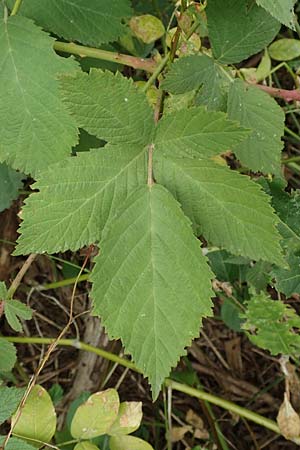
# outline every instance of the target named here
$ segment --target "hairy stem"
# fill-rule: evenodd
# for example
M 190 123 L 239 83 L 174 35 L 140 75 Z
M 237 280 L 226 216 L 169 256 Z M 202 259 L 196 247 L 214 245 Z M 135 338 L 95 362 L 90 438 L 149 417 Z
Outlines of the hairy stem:
M 79 45 L 72 43 L 67 43 L 56 41 L 54 44 L 54 50 L 62 52 L 77 55 L 81 57 L 89 57 L 117 63 L 132 67 L 132 68 L 137 69 L 144 70 L 151 73 L 155 71 L 157 67 L 157 63 L 151 58 L 145 59 L 123 54 L 116 52 L 112 52 L 100 49 Z

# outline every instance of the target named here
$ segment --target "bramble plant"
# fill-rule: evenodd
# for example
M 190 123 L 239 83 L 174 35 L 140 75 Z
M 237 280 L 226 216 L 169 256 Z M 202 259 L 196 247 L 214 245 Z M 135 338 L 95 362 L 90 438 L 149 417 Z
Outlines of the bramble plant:
M 124 0 L 16 0 L 5 0 L 0 3 L 1 22 L 0 27 L 0 133 L 0 211 L 8 207 L 22 185 L 21 180 L 29 176 L 36 181 L 19 215 L 22 220 L 15 255 L 54 253 L 77 249 L 94 244 L 100 248 L 91 274 L 93 309 L 92 314 L 100 317 L 110 339 L 120 339 L 136 366 L 149 380 L 154 401 L 158 396 L 163 383 L 200 330 L 202 319 L 212 315 L 212 279 L 233 283 L 238 279 L 249 284 L 249 296 L 241 314 L 229 297 L 222 307 L 222 319 L 234 329 L 246 330 L 251 341 L 276 355 L 283 353 L 294 358 L 299 354 L 299 341 L 292 339 L 294 331 L 300 327 L 297 313 L 279 300 L 271 300 L 266 293 L 268 283 L 285 295 L 300 293 L 299 258 L 300 240 L 300 198 L 297 192 L 286 193 L 282 157 L 285 114 L 273 97 L 300 101 L 299 91 L 284 91 L 263 83 L 273 73 L 272 60 L 283 60 L 287 51 L 290 59 L 300 56 L 299 39 L 280 39 L 272 43 L 282 24 L 294 31 L 298 26 L 293 10 L 295 0 L 247 0 L 157 1 L 158 11 L 147 2 Z M 3 282 L 0 287 L 3 312 L 10 326 L 19 333 L 22 329 L 20 320 L 30 320 L 32 311 L 14 298 L 15 288 L 7 289 Z M 0 371 L 10 371 L 16 360 L 14 343 L 0 337 Z M 239 68 L 239 63 L 260 52 L 262 57 L 256 68 Z M 77 443 L 76 450 L 98 448 L 92 443 Z M 79 434 L 71 429 L 72 438 L 93 438 L 90 434 Z M 125 443 L 111 442 L 111 449 L 125 449 Z M 282 346 L 271 340 L 277 332 L 282 336 Z M 22 426 L 22 415 L 15 427 L 15 436 Z M 49 443 L 50 435 L 37 440 Z

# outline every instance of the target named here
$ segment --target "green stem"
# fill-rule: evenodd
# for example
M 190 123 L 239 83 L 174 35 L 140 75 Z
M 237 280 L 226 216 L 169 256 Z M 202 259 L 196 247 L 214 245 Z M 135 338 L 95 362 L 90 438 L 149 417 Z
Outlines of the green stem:
M 161 61 L 155 70 L 150 77 L 147 82 L 143 87 L 142 91 L 145 92 L 149 89 L 149 88 L 154 82 L 160 74 L 164 68 L 167 63 L 169 59 L 169 54 L 167 54 Z
M 62 346 L 73 347 L 77 349 L 87 351 L 95 354 L 113 362 L 128 368 L 138 373 L 142 373 L 132 362 L 123 358 L 119 357 L 119 356 L 101 349 L 77 340 L 75 339 L 62 339 L 56 343 L 58 346 Z M 23 344 L 29 344 L 50 345 L 56 340 L 52 338 L 28 337 L 5 337 L 1 336 L 1 339 L 4 339 L 9 342 Z
M 221 398 L 208 393 L 174 381 L 169 379 L 165 381 L 166 386 L 170 386 L 174 390 L 202 400 L 207 401 L 224 409 L 232 412 L 236 414 L 260 425 L 278 434 L 281 434 L 280 430 L 275 422 L 258 414 L 236 404 Z
M 292 162 L 300 162 L 300 156 L 294 156 L 296 157 L 285 158 L 287 159 L 282 159 L 281 163 L 284 164 L 288 164 Z
M 86 281 L 88 280 L 90 275 L 88 274 L 84 274 L 79 277 L 74 277 L 55 282 L 39 286 L 38 289 L 38 290 L 42 291 L 47 290 L 59 288 L 74 284 L 76 281 L 77 279 L 77 283 L 81 282 Z
M 279 428 L 275 422 L 258 414 L 236 404 L 206 392 L 174 381 L 170 379 L 165 379 L 165 386 L 173 388 L 171 389 L 205 401 L 223 408 L 260 425 L 278 434 L 281 434 Z M 82 350 L 88 351 L 96 354 L 106 359 L 139 373 L 142 373 L 133 363 L 119 356 L 80 341 L 69 339 L 62 339 L 56 344 L 59 346 L 67 346 Z M 31 337 L 1 337 L 1 338 L 13 343 L 42 344 L 49 344 L 53 343 L 54 339 L 49 338 Z
M 22 0 L 16 0 L 14 4 L 13 8 L 10 15 L 13 16 L 17 14 L 22 2 Z
M 57 41 L 54 44 L 54 50 L 62 52 L 77 55 L 81 57 L 89 57 L 122 64 L 137 69 L 144 70 L 151 73 L 155 71 L 157 67 L 157 63 L 151 58 L 147 59 L 135 57 L 130 55 L 127 55 L 116 52 L 112 52 L 100 49 L 79 45 L 72 43 L 68 43 Z

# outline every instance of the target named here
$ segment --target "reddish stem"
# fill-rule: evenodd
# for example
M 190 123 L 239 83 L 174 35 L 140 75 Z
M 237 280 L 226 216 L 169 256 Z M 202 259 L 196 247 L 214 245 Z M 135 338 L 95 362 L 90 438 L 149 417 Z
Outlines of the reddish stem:
M 256 85 L 256 86 L 270 95 L 274 97 L 278 97 L 283 99 L 287 102 L 296 101 L 300 101 L 300 89 L 289 90 L 271 87 L 259 84 Z

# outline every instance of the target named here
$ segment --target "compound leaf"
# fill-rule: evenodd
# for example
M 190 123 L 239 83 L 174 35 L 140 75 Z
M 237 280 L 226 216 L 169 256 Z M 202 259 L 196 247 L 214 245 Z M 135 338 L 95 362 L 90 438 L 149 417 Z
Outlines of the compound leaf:
M 181 204 L 184 211 L 196 226 L 200 226 L 200 231 L 211 244 L 223 247 L 232 253 L 257 260 L 262 259 L 280 265 L 286 265 L 281 253 L 280 236 L 275 226 L 277 222 L 274 212 L 269 203 L 268 196 L 262 191 L 260 187 L 251 181 L 247 177 L 230 170 L 226 167 L 209 160 L 201 160 L 194 158 L 173 158 L 157 153 L 154 175 L 157 181 L 165 186 L 171 191 Z
M 151 108 L 148 103 L 145 95 L 129 80 L 118 73 L 114 74 L 95 69 L 92 69 L 89 75 L 85 73 L 79 73 L 74 77 L 68 76 L 63 78 L 62 83 L 62 90 L 67 107 L 76 120 L 79 127 L 84 129 L 91 134 L 107 141 L 111 144 L 135 144 L 146 145 L 150 143 L 152 134 L 154 128 L 153 113 Z
M 71 148 L 77 141 L 77 129 L 74 121 L 69 115 L 60 99 L 57 78 L 58 74 L 67 73 L 74 70 L 77 66 L 73 60 L 59 57 L 55 54 L 52 47 L 54 40 L 41 30 L 30 20 L 20 16 L 13 16 L 6 21 L 0 20 L 0 101 L 1 105 L 0 116 L 0 132 L 1 136 L 0 151 L 0 160 L 8 162 L 12 167 L 34 175 L 41 169 L 46 167 L 50 164 L 63 159 L 71 153 Z
M 295 17 L 293 9 L 296 2 L 296 0 L 256 0 L 256 3 L 261 6 L 281 23 L 294 30 L 296 29 L 294 23 Z
M 193 235 L 189 222 L 174 199 L 161 185 L 141 187 L 127 199 L 119 213 L 110 224 L 102 241 L 101 254 L 96 259 L 96 265 L 92 275 L 93 287 L 91 295 L 94 301 L 94 314 L 100 315 L 111 338 L 121 338 L 126 350 L 131 354 L 136 364 L 149 379 L 152 387 L 153 397 L 157 397 L 164 378 L 169 374 L 171 367 L 175 366 L 180 356 L 184 354 L 184 349 L 199 332 L 201 318 L 211 314 L 211 282 L 212 274 L 201 251 L 199 243 Z
M 31 391 L 22 409 L 21 414 L 14 428 L 14 433 L 19 437 L 32 439 L 47 443 L 51 441 L 56 429 L 56 413 L 50 397 L 46 390 L 41 386 L 35 385 Z
M 0 424 L 9 419 L 16 410 L 21 400 L 24 393 L 23 389 L 12 387 L 8 387 L 0 386 Z
M 225 86 L 228 82 L 227 78 L 225 82 L 224 75 L 219 66 L 215 63 L 213 59 L 205 55 L 192 55 L 186 57 L 177 59 L 170 67 L 170 69 L 161 85 L 166 90 L 174 94 L 181 94 L 198 89 L 202 86 L 200 93 L 197 97 L 197 102 L 207 105 L 209 110 L 220 110 L 226 103 L 226 93 Z
M 256 345 L 270 351 L 272 355 L 282 354 L 287 355 L 299 354 L 300 350 L 300 337 L 299 333 L 300 325 L 300 318 L 293 308 L 279 300 L 273 300 L 263 293 L 253 297 L 248 303 L 246 312 L 242 316 L 247 320 L 242 327 L 249 332 L 247 334 L 250 340 Z M 298 330 L 295 333 L 294 329 Z
M 22 3 L 20 13 L 25 16 L 32 19 L 43 28 L 67 40 L 81 42 L 85 44 L 98 47 L 101 44 L 116 40 L 127 30 L 121 20 L 127 17 L 131 16 L 130 0 L 88 0 L 31 0 Z M 8 2 L 9 6 L 14 5 L 14 0 Z
M 247 0 L 216 0 L 208 2 L 207 13 L 209 36 L 215 58 L 222 63 L 237 63 L 260 51 L 270 43 L 276 36 L 280 28 L 279 22 L 263 9 L 254 3 Z
M 207 111 L 202 107 L 186 109 L 171 113 L 162 118 L 158 125 L 155 140 L 155 152 L 162 152 L 167 155 L 186 156 L 197 156 L 206 157 L 222 153 L 228 150 L 231 146 L 236 144 L 246 138 L 249 133 L 246 129 L 239 127 L 238 123 L 228 120 L 226 114 L 219 112 Z
M 237 79 L 231 86 L 228 99 L 228 115 L 230 119 L 238 121 L 243 126 L 252 130 L 251 135 L 241 142 L 236 145 L 233 150 L 242 163 L 252 170 L 257 171 L 279 174 L 281 165 L 281 151 L 283 147 L 283 143 L 280 138 L 284 133 L 284 127 L 285 115 L 281 108 L 272 97 L 253 86 L 250 86 Z
M 22 178 L 24 178 L 24 175 L 16 171 L 5 164 L 0 164 L 0 212 L 4 210 L 10 206 L 13 200 L 18 197 L 18 191 L 22 186 Z
M 145 150 L 141 147 L 131 146 L 125 150 L 117 146 L 80 153 L 75 157 L 67 159 L 65 162 L 49 167 L 48 171 L 43 172 L 38 182 L 33 186 L 41 191 L 32 194 L 27 200 L 22 212 L 23 221 L 20 228 L 21 234 L 15 254 L 24 254 L 34 252 L 44 252 L 53 253 L 70 249 L 75 250 L 99 240 L 103 229 L 108 220 L 113 217 L 119 205 L 124 201 L 128 194 L 147 180 Z

